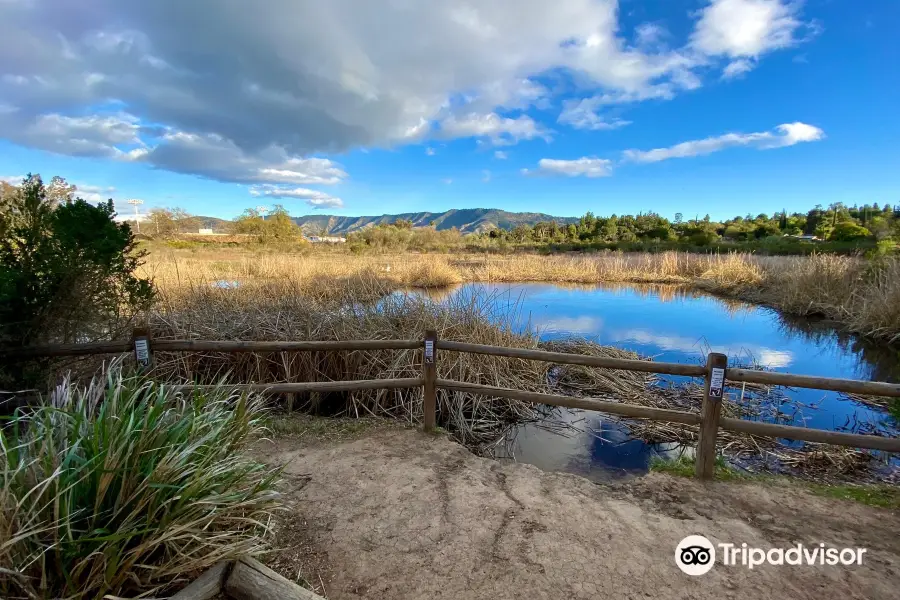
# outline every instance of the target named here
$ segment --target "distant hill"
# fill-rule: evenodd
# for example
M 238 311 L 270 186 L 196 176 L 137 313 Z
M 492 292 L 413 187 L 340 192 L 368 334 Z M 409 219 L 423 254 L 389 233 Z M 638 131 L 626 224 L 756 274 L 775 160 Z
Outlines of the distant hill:
M 541 221 L 555 221 L 560 224 L 566 225 L 579 221 L 574 217 L 556 217 L 542 213 L 509 212 L 497 209 L 454 209 L 441 213 L 424 212 L 374 216 L 349 217 L 329 215 L 309 215 L 293 218 L 306 234 L 316 234 L 322 232 L 331 235 L 345 235 L 377 224 L 389 224 L 399 220 L 411 220 L 415 227 L 424 227 L 433 223 L 439 231 L 455 227 L 464 233 L 473 233 L 487 231 L 494 229 L 511 229 L 521 224 L 532 225 Z
M 195 218 L 198 220 L 198 228 L 211 229 L 217 232 L 223 232 L 228 231 L 230 221 L 218 218 L 212 217 L 199 216 Z

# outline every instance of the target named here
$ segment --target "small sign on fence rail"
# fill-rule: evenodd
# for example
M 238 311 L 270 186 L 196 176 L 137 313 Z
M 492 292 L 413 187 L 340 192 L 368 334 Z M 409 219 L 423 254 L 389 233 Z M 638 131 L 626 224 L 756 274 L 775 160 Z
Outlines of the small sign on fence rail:
M 135 329 L 133 335 L 133 344 L 135 359 L 140 370 L 148 370 L 152 364 L 152 356 L 150 344 L 150 335 L 148 330 L 142 329 Z

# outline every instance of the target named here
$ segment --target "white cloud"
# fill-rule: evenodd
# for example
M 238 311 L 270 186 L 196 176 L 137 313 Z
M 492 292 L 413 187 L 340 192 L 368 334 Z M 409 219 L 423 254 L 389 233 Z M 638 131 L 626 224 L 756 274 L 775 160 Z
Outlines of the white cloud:
M 608 335 L 621 342 L 634 342 L 639 344 L 655 346 L 664 351 L 675 351 L 687 354 L 705 355 L 710 352 L 722 353 L 739 359 L 745 358 L 750 362 L 756 363 L 767 368 L 784 368 L 789 366 L 794 362 L 795 358 L 792 352 L 788 351 L 777 350 L 751 343 L 744 344 L 734 343 L 727 345 L 710 345 L 703 339 L 660 334 L 641 329 L 633 329 L 609 332 Z
M 436 150 L 435 152 L 434 148 L 429 147 L 425 149 L 425 154 L 428 156 L 433 156 L 436 154 Z
M 676 91 L 681 89 L 690 90 L 700 86 L 700 80 L 688 71 L 681 70 L 672 74 L 671 81 L 633 90 L 623 90 L 611 91 L 580 99 L 563 100 L 563 109 L 558 118 L 559 123 L 567 124 L 578 129 L 605 130 L 620 128 L 632 123 L 619 117 L 602 115 L 601 111 L 608 106 L 635 103 L 656 99 L 670 100 L 676 96 Z
M 91 203 L 96 203 L 103 202 L 112 197 L 116 190 L 114 186 L 101 186 L 85 184 L 76 184 L 75 197 L 79 197 Z
M 659 25 L 654 23 L 644 23 L 635 28 L 635 38 L 636 44 L 640 47 L 651 47 L 661 43 L 664 38 L 668 35 L 666 29 Z
M 72 185 L 75 185 L 75 191 L 73 197 L 82 199 L 93 204 L 104 202 L 113 196 L 117 189 L 112 186 L 101 186 L 89 184 L 77 183 L 68 182 Z M 4 182 L 11 185 L 20 186 L 25 176 L 0 176 L 0 182 Z M 51 182 L 48 180 L 44 180 L 45 185 L 49 186 Z
M 635 50 L 619 32 L 616 0 L 563 0 L 552 7 L 543 0 L 503 0 L 474 4 L 466 0 L 448 0 L 442 3 L 340 0 L 318 3 L 270 0 L 263 11 L 246 2 L 222 10 L 221 0 L 130 2 L 93 0 L 89 13 L 66 0 L 45 0 L 34 3 L 0 3 L 0 64 L 8 65 L 9 82 L 0 81 L 0 96 L 8 106 L 34 114 L 80 114 L 112 98 L 146 122 L 203 136 L 219 135 L 250 155 L 255 149 L 276 146 L 293 156 L 371 146 L 388 146 L 424 138 L 446 117 L 543 107 L 552 92 L 534 78 L 549 72 L 569 71 L 586 89 L 635 90 L 660 82 L 692 62 L 680 52 Z
M 817 141 L 825 138 L 825 134 L 822 130 L 814 126 L 799 122 L 778 125 L 773 131 L 743 134 L 739 133 L 730 133 L 719 136 L 684 142 L 665 148 L 660 148 L 647 151 L 627 150 L 622 154 L 625 161 L 644 163 L 656 162 L 673 158 L 684 158 L 709 154 L 733 147 L 745 146 L 760 149 L 768 149 L 792 146 L 798 143 Z
M 330 208 L 343 208 L 343 202 L 340 198 L 334 197 L 321 191 L 305 188 L 290 188 L 271 185 L 263 185 L 250 188 L 250 194 L 257 197 L 263 197 L 287 199 L 301 199 L 315 209 Z
M 602 130 L 609 130 L 619 128 L 632 123 L 617 117 L 607 118 L 598 114 L 597 110 L 601 103 L 601 96 L 577 100 L 568 100 L 564 102 L 562 111 L 558 119 L 559 123 L 567 124 L 577 129 Z
M 536 317 L 534 320 L 536 326 L 543 331 L 553 333 L 564 333 L 577 334 L 585 336 L 595 336 L 599 334 L 603 327 L 604 322 L 600 317 L 582 316 L 576 317 L 546 317 L 548 318 Z
M 770 51 L 791 46 L 799 42 L 797 32 L 806 25 L 797 18 L 800 8 L 799 2 L 776 0 L 713 0 L 702 12 L 691 39 L 691 46 L 708 56 L 744 57 L 755 58 Z
M 130 159 L 145 162 L 155 167 L 177 172 L 190 173 L 217 180 L 240 183 L 294 184 L 307 185 L 334 185 L 344 180 L 348 175 L 338 164 L 328 159 L 316 157 L 302 158 L 290 155 L 282 148 L 275 146 L 258 149 L 253 153 L 246 153 L 233 142 L 216 135 L 200 135 L 177 131 L 163 133 L 157 145 Z
M 498 107 L 508 110 L 524 110 L 533 106 L 539 108 L 548 108 L 551 91 L 544 86 L 529 79 L 513 78 L 514 79 L 496 81 L 484 86 L 475 94 L 465 94 L 463 100 L 463 108 L 469 112 L 489 112 Z
M 440 181 L 445 185 L 450 185 L 453 183 L 453 179 L 451 178 L 445 178 Z
M 583 157 L 575 160 L 540 159 L 538 163 L 539 168 L 534 171 L 523 169 L 523 174 L 563 175 L 571 177 L 582 176 L 590 178 L 606 177 L 612 174 L 612 160 L 589 157 Z
M 736 59 L 731 62 L 724 68 L 722 76 L 723 79 L 731 79 L 742 75 L 752 70 L 756 66 L 754 61 L 749 59 Z
M 779 144 L 777 143 L 771 147 L 789 146 L 799 142 L 809 142 L 824 139 L 825 135 L 821 129 L 801 122 L 792 123 L 779 125 L 776 130 L 783 134 L 784 139 L 784 143 Z
M 117 212 L 117 213 L 113 220 L 117 222 L 145 222 L 149 219 L 149 215 L 146 213 L 141 213 L 135 214 L 131 208 L 131 206 L 126 206 L 123 212 Z
M 512 145 L 524 140 L 539 138 L 550 141 L 550 133 L 527 115 L 522 115 L 516 118 L 502 117 L 495 113 L 482 114 L 471 113 L 461 116 L 452 115 L 441 122 L 440 133 L 445 137 L 451 138 L 468 137 L 484 138 L 488 139 L 495 145 Z
M 508 159 L 508 153 L 504 151 L 498 150 L 497 149 L 494 153 L 494 157 L 499 160 L 504 160 Z
M 757 348 L 755 354 L 752 350 L 748 350 L 752 358 L 756 360 L 760 366 L 772 369 L 779 368 L 785 368 L 791 365 L 794 361 L 793 353 L 789 351 L 783 351 L 764 348 Z
M 492 180 L 492 175 L 490 170 L 483 170 L 482 173 L 482 180 L 484 183 L 488 183 Z
M 225 11 L 221 0 L 131 2 L 91 0 L 89 9 L 68 0 L 43 0 L 39 2 L 0 2 L 0 99 L 0 136 L 19 144 L 60 153 L 141 161 L 158 168 L 234 182 L 310 184 L 305 170 L 283 165 L 349 149 L 419 142 L 429 138 L 475 137 L 498 145 L 548 138 L 550 133 L 521 111 L 545 109 L 562 89 L 597 100 L 594 111 L 585 106 L 580 117 L 570 114 L 560 121 L 596 129 L 623 123 L 598 112 L 599 106 L 670 97 L 701 85 L 698 73 L 714 57 L 757 59 L 767 51 L 797 43 L 801 23 L 798 5 L 771 0 L 715 0 L 697 16 L 697 29 L 686 46 L 670 50 L 662 42 L 670 38 L 657 24 L 639 26 L 632 42 L 622 33 L 616 0 L 518 0 L 418 2 L 390 0 L 266 1 L 266 11 L 249 2 L 230 3 Z M 571 75 L 572 86 L 544 86 L 542 75 Z M 204 157 L 203 146 L 212 146 L 212 156 L 227 158 L 223 167 Z
M 141 146 L 142 142 L 138 135 L 140 127 L 137 118 L 126 113 L 111 115 L 95 115 L 80 117 L 65 116 L 57 113 L 38 115 L 24 122 L 16 115 L 0 115 L 0 134 L 17 143 L 60 154 L 76 156 L 117 158 L 124 153 L 118 146 Z

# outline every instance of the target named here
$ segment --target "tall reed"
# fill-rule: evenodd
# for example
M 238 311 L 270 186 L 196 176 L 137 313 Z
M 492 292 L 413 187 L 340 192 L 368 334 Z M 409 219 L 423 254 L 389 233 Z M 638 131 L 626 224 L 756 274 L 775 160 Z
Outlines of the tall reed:
M 145 271 L 154 277 L 161 289 L 171 296 L 220 280 L 237 280 L 244 286 L 270 285 L 275 282 L 317 297 L 372 298 L 403 287 L 437 288 L 462 282 L 544 282 L 577 283 L 630 282 L 685 284 L 717 294 L 767 304 L 793 315 L 827 317 L 848 331 L 888 341 L 900 341 L 900 257 L 883 257 L 875 260 L 826 254 L 803 257 L 759 257 L 747 254 L 702 255 L 672 252 L 654 254 L 606 252 L 594 255 L 515 255 L 511 256 L 475 255 L 402 255 L 360 256 L 332 253 L 297 255 L 184 253 L 164 252 L 151 256 Z
M 241 450 L 262 431 L 262 406 L 260 398 L 231 394 L 224 388 L 183 396 L 167 386 L 124 375 L 116 366 L 84 388 L 64 380 L 45 405 L 15 415 L 0 434 L 0 597 L 88 599 L 150 593 L 196 574 L 218 561 L 260 551 L 270 512 L 277 506 L 276 473 L 246 457 Z
M 290 290 L 286 282 L 274 282 L 231 290 L 197 286 L 191 294 L 182 293 L 157 309 L 150 322 L 155 339 L 294 340 L 421 339 L 428 328 L 437 330 L 440 338 L 516 348 L 537 348 L 539 339 L 529 327 L 516 325 L 515 309 L 490 293 L 455 294 L 438 303 L 425 297 L 395 293 L 374 302 L 338 302 L 307 293 L 298 283 Z M 226 376 L 235 382 L 316 381 L 421 377 L 422 350 L 283 352 L 266 355 L 211 353 L 202 354 L 157 353 L 156 375 L 166 380 L 213 381 Z M 495 441 L 506 426 L 536 417 L 533 404 L 528 403 L 440 390 L 438 397 L 438 423 L 451 430 L 462 443 L 477 445 Z M 442 352 L 439 376 L 468 382 L 540 392 L 551 392 L 553 384 L 547 363 L 463 353 Z M 372 390 L 335 394 L 304 394 L 295 399 L 298 408 L 329 413 L 390 416 L 410 422 L 422 421 L 422 389 L 402 390 Z M 586 351 L 604 353 L 609 356 L 637 358 L 632 352 L 597 346 Z M 595 393 L 616 393 L 612 386 L 594 385 Z M 636 383 L 624 391 L 639 394 L 645 385 Z

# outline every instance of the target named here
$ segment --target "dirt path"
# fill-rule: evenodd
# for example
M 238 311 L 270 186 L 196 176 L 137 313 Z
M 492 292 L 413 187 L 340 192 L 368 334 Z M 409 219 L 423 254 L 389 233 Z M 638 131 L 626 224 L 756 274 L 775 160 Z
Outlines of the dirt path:
M 408 430 L 380 430 L 353 441 L 309 444 L 289 437 L 262 444 L 260 455 L 270 462 L 286 465 L 286 493 L 291 510 L 280 518 L 278 542 L 284 548 L 271 560 L 277 569 L 291 578 L 299 569 L 319 571 L 309 578 L 332 599 L 484 599 L 541 598 L 828 599 L 833 598 L 900 599 L 900 516 L 894 512 L 811 495 L 799 489 L 756 484 L 720 483 L 704 486 L 688 480 L 655 474 L 618 485 L 596 485 L 576 476 L 543 472 L 529 465 L 500 463 L 476 457 L 450 440 Z M 690 534 L 705 535 L 715 543 L 728 542 L 766 548 L 824 544 L 868 549 L 861 566 L 761 566 L 754 568 L 717 564 L 709 573 L 695 578 L 682 573 L 673 561 L 676 544 Z

